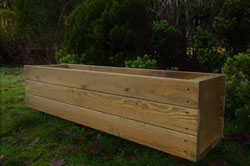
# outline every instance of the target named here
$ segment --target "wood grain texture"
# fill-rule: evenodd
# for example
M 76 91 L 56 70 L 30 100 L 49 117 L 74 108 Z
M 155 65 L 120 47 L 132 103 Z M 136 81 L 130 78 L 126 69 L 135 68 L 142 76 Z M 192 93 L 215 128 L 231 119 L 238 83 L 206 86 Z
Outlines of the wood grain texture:
M 33 81 L 26 80 L 26 94 L 29 94 L 38 96 L 78 106 L 94 110 L 108 113 L 114 115 L 143 122 L 162 127 L 174 130 L 193 135 L 197 135 L 197 124 L 198 110 L 189 108 L 182 107 L 149 101 L 138 99 L 108 94 L 73 88 L 45 83 Z
M 221 79 L 220 82 L 220 105 L 219 103 L 220 111 L 220 126 L 221 136 L 225 135 L 224 134 L 224 119 L 225 109 L 225 105 L 226 89 L 226 75 L 223 75 L 219 78 Z
M 101 66 L 85 65 L 67 64 L 66 63 L 66 68 L 73 69 L 87 70 L 91 71 L 110 72 L 114 73 L 138 75 L 151 76 L 169 78 L 188 79 L 192 79 L 204 76 L 211 75 L 216 75 L 214 74 L 207 73 L 191 72 L 173 71 L 167 70 L 163 70 L 145 69 L 128 68 L 120 67 L 113 67 Z
M 225 76 L 218 76 L 218 77 L 206 80 L 201 81 L 200 84 L 200 93 L 199 97 L 200 111 L 199 119 L 198 136 L 198 145 L 197 149 L 198 151 L 197 156 L 198 154 L 198 159 L 200 159 L 199 155 L 205 154 L 203 153 L 212 146 L 216 140 L 219 140 L 222 136 L 222 127 L 223 127 L 221 119 L 223 110 L 220 105 L 221 105 L 222 101 L 221 102 L 221 97 L 225 92 L 223 88 L 222 87 L 223 83 L 225 86 L 224 77 Z
M 48 99 L 31 95 L 26 95 L 26 102 L 27 106 L 58 117 L 75 122 L 80 124 L 85 125 L 98 130 L 109 133 L 113 135 L 133 141 L 165 152 L 185 158 L 194 161 L 196 160 L 196 141 L 197 137 L 189 135 L 159 127 L 154 126 L 136 121 L 123 118 L 105 113 L 99 112 L 84 108 L 62 103 Z
M 25 79 L 50 83 L 66 86 L 101 92 L 130 97 L 160 102 L 170 104 L 192 108 L 198 108 L 198 87 L 199 85 L 197 81 L 184 80 L 180 79 L 174 79 L 166 78 L 135 75 L 113 73 L 92 71 L 71 69 L 55 68 L 44 67 L 34 66 L 25 66 Z

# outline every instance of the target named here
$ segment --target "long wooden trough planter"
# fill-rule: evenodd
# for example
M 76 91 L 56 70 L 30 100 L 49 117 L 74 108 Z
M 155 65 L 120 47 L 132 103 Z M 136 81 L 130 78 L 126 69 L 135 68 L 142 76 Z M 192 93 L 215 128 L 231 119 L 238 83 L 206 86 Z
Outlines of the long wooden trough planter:
M 49 114 L 71 121 L 141 144 L 193 161 L 198 161 L 219 141 L 223 134 L 223 130 L 225 90 L 225 75 L 216 74 L 154 70 L 120 68 L 96 66 L 62 64 L 64 65 L 30 66 L 25 66 L 26 96 L 26 105 L 30 107 Z

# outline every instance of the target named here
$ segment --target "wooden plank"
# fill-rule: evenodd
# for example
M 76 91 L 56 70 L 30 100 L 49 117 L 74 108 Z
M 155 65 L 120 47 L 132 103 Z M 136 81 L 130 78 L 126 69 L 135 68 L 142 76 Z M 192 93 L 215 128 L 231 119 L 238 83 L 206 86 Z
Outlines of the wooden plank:
M 192 79 L 195 80 L 200 81 L 198 82 L 204 81 L 215 78 L 223 76 L 221 75 L 223 74 L 219 75 L 211 75 L 199 77 Z
M 170 130 L 139 122 L 104 113 L 91 110 L 59 102 L 44 98 L 31 95 L 26 95 L 26 102 L 27 106 L 58 117 L 75 122 L 80 124 L 85 125 L 98 130 L 109 133 L 113 135 L 133 141 L 165 152 L 185 158 L 190 160 L 195 161 L 196 151 L 196 141 L 197 137 Z
M 217 137 L 219 138 L 214 138 L 214 140 L 212 144 L 210 144 L 208 148 L 205 148 L 207 149 L 200 154 L 199 155 L 196 161 L 200 161 L 203 157 L 205 157 L 206 154 L 210 152 L 209 151 L 215 147 L 215 145 L 221 141 L 221 137 Z
M 50 67 L 63 68 L 68 68 L 68 65 L 64 64 L 57 64 L 53 65 L 40 65 L 42 68 L 42 66 L 46 67 Z
M 214 142 L 222 137 L 222 131 L 221 117 L 222 115 L 220 106 L 221 100 L 220 98 L 221 94 L 221 88 L 222 82 L 221 84 L 222 78 L 225 76 L 221 76 L 219 77 L 213 78 L 208 80 L 204 80 L 200 82 L 200 96 L 199 100 L 200 108 L 199 122 L 198 133 L 198 151 L 197 155 L 202 155 L 210 146 L 214 144 Z M 200 160 L 199 156 L 196 157 L 198 157 Z
M 223 75 L 219 78 L 221 79 L 220 82 L 220 101 L 219 105 L 220 109 L 220 120 L 219 124 L 220 124 L 221 137 L 223 137 L 224 133 L 224 123 L 225 105 L 226 89 L 226 75 Z
M 30 94 L 74 105 L 111 114 L 151 124 L 162 127 L 167 128 L 189 134 L 197 135 L 197 124 L 198 110 L 189 108 L 148 101 L 144 100 L 114 95 L 84 90 L 62 86 L 39 82 L 26 80 L 26 94 Z
M 184 79 L 193 79 L 199 77 L 210 75 L 217 75 L 215 74 L 207 73 L 191 72 L 173 71 L 167 70 L 163 70 L 145 69 L 128 68 L 120 67 L 115 67 L 101 66 L 85 65 L 67 64 L 67 68 L 73 69 L 88 70 L 93 71 L 108 72 L 119 73 L 137 75 L 153 76 L 160 77 L 173 78 Z
M 193 108 L 198 108 L 198 82 L 178 79 L 172 79 L 166 78 L 145 76 L 113 73 L 92 71 L 71 69 L 55 68 L 32 66 L 25 66 L 25 79 L 50 83 L 71 87 L 84 89 L 101 92 L 142 99 L 165 103 Z

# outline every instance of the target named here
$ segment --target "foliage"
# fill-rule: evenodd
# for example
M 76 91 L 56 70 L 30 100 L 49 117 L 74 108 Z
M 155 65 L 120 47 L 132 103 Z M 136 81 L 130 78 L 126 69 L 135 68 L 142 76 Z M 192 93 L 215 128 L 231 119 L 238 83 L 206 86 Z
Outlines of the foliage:
M 179 68 L 177 67 L 172 67 L 167 70 L 175 71 L 179 71 Z
M 8 44 L 10 40 L 8 35 L 4 28 L 0 26 L 0 40 L 1 46 Z
M 162 20 L 157 22 L 156 23 L 153 27 L 153 41 L 156 49 L 161 49 L 165 44 L 166 46 L 167 38 L 164 38 L 163 35 L 170 36 L 172 34 L 174 35 L 179 32 L 177 30 L 175 27 L 169 25 L 167 21 L 166 20 Z
M 227 114 L 225 114 L 231 118 L 236 118 L 239 130 L 245 130 L 249 129 L 250 125 L 250 67 L 249 69 L 250 63 L 250 52 L 244 54 L 240 53 L 232 58 L 228 58 L 225 64 L 222 69 L 223 73 L 227 74 L 227 83 L 226 110 Z
M 216 40 L 214 36 L 206 30 L 199 26 L 196 29 L 194 36 L 194 43 L 193 45 L 197 54 L 198 60 L 204 71 L 209 72 L 220 72 L 221 68 L 225 62 L 228 56 L 229 56 L 227 52 L 225 51 L 219 51 L 222 49 L 217 48 L 216 45 Z
M 199 25 L 196 29 L 194 36 L 194 45 L 193 43 L 194 48 L 198 49 L 201 48 L 208 48 L 210 49 L 215 46 L 216 42 L 216 40 L 213 35 L 206 30 L 204 29 L 200 26 Z
M 22 57 L 18 55 L 17 44 L 18 43 L 15 43 L 17 37 L 16 32 L 16 25 L 15 23 L 16 13 L 9 9 L 0 9 L 0 53 L 0 66 L 8 64 L 8 65 L 12 65 L 14 64 L 16 65 L 22 63 L 21 58 Z
M 227 48 L 232 49 L 234 53 L 243 52 L 244 52 L 249 48 L 250 40 L 250 1 L 248 0 L 228 0 L 227 6 L 225 11 L 223 15 L 215 18 L 213 24 L 213 28 L 215 29 L 216 35 L 218 39 L 222 40 L 222 44 L 224 44 Z
M 38 64 L 55 63 L 54 53 L 57 49 L 61 47 L 61 42 L 63 37 L 64 25 L 65 18 L 68 14 L 80 0 L 52 0 L 41 0 L 37 1 L 29 0 L 15 0 L 14 6 L 14 11 L 16 14 L 16 30 L 18 34 L 19 39 L 22 44 L 21 54 L 26 55 L 24 58 L 26 64 L 33 63 Z
M 173 26 L 169 25 L 169 23 L 165 20 L 160 20 L 162 21 L 157 21 L 153 26 L 153 34 L 152 38 L 153 45 L 155 52 L 155 56 L 160 67 L 161 66 L 169 67 L 178 65 L 183 62 L 184 57 L 185 55 L 182 50 L 181 41 L 180 43 L 181 35 L 180 31 Z
M 4 9 L 0 9 L 0 23 L 1 21 L 0 28 L 0 43 L 1 43 L 3 47 L 3 45 L 7 45 L 11 40 L 12 39 L 15 32 L 15 16 L 16 16 L 14 12 L 10 10 Z
M 140 55 L 142 44 L 139 38 L 138 30 L 144 26 L 144 21 L 146 17 L 146 8 L 148 5 L 149 0 L 136 0 L 132 1 L 128 0 L 87 0 L 78 5 L 77 7 L 70 15 L 67 20 L 65 36 L 64 40 L 65 48 L 70 52 L 79 56 L 83 56 L 83 58 L 78 58 L 84 61 L 77 61 L 81 63 L 103 65 L 111 65 L 118 66 L 124 63 L 127 58 L 130 59 Z
M 10 10 L 4 9 L 0 9 L 0 16 L 1 26 L 4 28 L 6 32 L 10 33 L 15 27 L 15 19 L 16 15 L 15 12 L 14 12 Z
M 62 63 L 77 64 L 78 64 L 83 61 L 83 56 L 79 56 L 75 54 L 72 54 L 68 53 L 66 49 L 60 49 L 60 50 L 56 52 L 56 58 L 60 60 L 57 62 Z
M 211 17 L 211 14 L 213 10 L 213 6 L 214 7 L 210 1 L 205 1 L 202 3 L 200 3 L 196 1 L 191 1 L 188 5 L 190 12 L 190 19 L 193 20 L 199 20 L 204 21 L 208 18 Z
M 125 67 L 131 68 L 135 68 L 150 69 L 154 69 L 156 68 L 156 64 L 157 64 L 156 60 L 152 59 L 150 59 L 149 55 L 144 55 L 142 58 L 138 56 L 136 60 L 129 60 L 125 61 Z
M 229 7 L 228 15 L 229 19 L 226 20 L 231 23 L 232 28 L 227 31 L 226 32 L 226 37 L 230 45 L 234 50 L 234 52 L 239 52 L 246 51 L 247 48 L 249 48 L 250 41 L 249 43 L 250 37 L 250 1 L 248 0 L 229 0 Z

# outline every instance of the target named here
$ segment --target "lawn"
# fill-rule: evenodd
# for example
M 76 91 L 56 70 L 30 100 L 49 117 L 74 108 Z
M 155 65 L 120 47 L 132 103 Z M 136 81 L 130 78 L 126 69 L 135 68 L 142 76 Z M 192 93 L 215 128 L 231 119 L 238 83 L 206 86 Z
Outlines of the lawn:
M 1 140 L 0 149 L 0 165 L 5 166 L 20 166 L 25 165 L 44 166 L 48 165 L 59 166 L 63 165 L 68 166 L 134 166 L 192 166 L 196 165 L 203 166 L 250 166 L 250 145 L 246 138 L 250 136 L 231 134 L 235 130 L 231 122 L 225 122 L 225 135 L 227 136 L 198 163 L 195 163 L 176 157 L 167 154 L 120 138 L 91 129 L 85 126 L 80 125 L 51 116 L 26 107 L 25 104 L 25 98 L 23 68 L 0 68 L 0 120 L 0 136 Z

